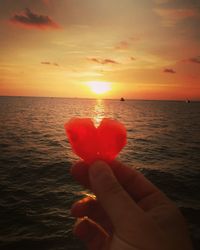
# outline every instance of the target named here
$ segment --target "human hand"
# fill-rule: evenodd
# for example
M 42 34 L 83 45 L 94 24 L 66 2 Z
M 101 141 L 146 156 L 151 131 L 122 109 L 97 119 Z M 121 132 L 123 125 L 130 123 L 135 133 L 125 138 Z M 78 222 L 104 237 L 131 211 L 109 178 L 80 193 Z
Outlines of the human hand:
M 105 162 L 98 161 L 90 166 L 86 165 L 83 161 L 77 164 L 72 168 L 72 174 L 77 181 L 94 192 L 96 199 L 89 197 L 83 199 L 75 203 L 72 208 L 72 215 L 77 218 L 82 218 L 75 226 L 74 231 L 75 235 L 85 242 L 87 249 L 92 250 L 191 250 L 192 248 L 186 226 L 184 220 L 177 207 L 158 189 L 139 172 L 126 166 L 116 161 L 112 162 L 109 167 Z

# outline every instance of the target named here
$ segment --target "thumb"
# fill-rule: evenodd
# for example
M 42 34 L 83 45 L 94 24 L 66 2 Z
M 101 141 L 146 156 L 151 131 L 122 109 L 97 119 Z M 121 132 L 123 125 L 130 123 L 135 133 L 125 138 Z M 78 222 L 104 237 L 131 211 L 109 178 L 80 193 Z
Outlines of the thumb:
M 126 227 L 128 221 L 132 221 L 132 219 L 136 220 L 138 214 L 141 213 L 141 210 L 128 194 L 122 187 L 117 180 L 108 164 L 102 161 L 98 161 L 90 166 L 89 171 L 89 175 L 91 186 L 93 191 L 96 195 L 98 200 L 110 218 L 115 229 L 116 228 L 123 227 L 122 223 Z

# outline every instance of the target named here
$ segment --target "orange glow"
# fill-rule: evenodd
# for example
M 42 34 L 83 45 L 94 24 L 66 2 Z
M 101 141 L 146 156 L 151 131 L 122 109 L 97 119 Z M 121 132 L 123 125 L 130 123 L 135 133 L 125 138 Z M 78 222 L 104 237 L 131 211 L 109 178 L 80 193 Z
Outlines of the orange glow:
M 6 3 L 2 5 L 2 15 L 0 15 L 0 28 L 2 35 L 0 41 L 0 95 L 45 96 L 87 98 L 97 98 L 101 99 L 108 98 L 143 99 L 181 99 L 200 100 L 200 71 L 199 40 L 200 32 L 197 28 L 200 14 L 193 2 L 189 9 L 183 4 L 175 6 L 172 1 L 127 1 L 122 5 L 116 4 L 116 0 L 87 1 L 77 0 L 76 4 L 71 1 L 53 1 L 47 0 L 33 1 L 25 8 L 24 1 L 18 1 L 13 6 L 12 1 L 1 0 Z
M 111 83 L 109 82 L 93 81 L 89 82 L 87 82 L 87 84 L 93 93 L 97 94 L 97 95 L 106 93 L 110 91 L 111 89 Z

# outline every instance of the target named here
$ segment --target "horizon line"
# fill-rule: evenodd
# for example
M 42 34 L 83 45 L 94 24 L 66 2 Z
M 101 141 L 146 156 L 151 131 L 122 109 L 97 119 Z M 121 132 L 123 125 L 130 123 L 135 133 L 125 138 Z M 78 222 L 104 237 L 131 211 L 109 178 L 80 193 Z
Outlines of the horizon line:
M 51 98 L 74 99 L 87 99 L 94 100 L 98 99 L 107 100 L 120 100 L 121 98 L 122 97 L 116 98 L 111 98 L 89 97 L 74 97 L 50 96 L 41 96 L 17 95 L 0 95 L 0 97 L 16 97 L 37 98 Z M 133 100 L 138 101 L 178 101 L 182 102 L 187 101 L 198 102 L 200 101 L 200 97 L 199 99 L 188 99 L 190 98 L 182 99 L 153 99 L 135 98 L 125 98 L 123 97 L 125 100 L 132 101 L 130 100 L 135 101 Z

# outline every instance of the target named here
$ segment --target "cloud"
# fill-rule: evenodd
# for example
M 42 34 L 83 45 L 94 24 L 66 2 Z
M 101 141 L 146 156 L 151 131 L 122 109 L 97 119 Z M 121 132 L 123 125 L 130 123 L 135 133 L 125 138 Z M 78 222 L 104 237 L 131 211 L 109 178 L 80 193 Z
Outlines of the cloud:
M 119 42 L 116 46 L 115 48 L 118 50 L 126 50 L 130 47 L 130 43 L 129 42 L 124 40 L 124 41 Z
M 59 66 L 59 64 L 50 62 L 48 61 L 44 61 L 40 63 L 46 65 Z
M 177 9 L 173 8 L 169 9 L 163 8 L 158 8 L 154 9 L 154 12 L 162 18 L 162 22 L 163 26 L 167 26 L 168 27 L 173 26 L 177 23 L 187 18 L 194 17 L 199 17 L 199 14 L 197 10 L 193 8 L 187 9 L 181 8 Z
M 120 63 L 114 60 L 106 58 L 108 59 L 105 59 L 91 58 L 89 58 L 87 59 L 93 62 L 98 63 L 103 65 L 108 64 L 118 64 Z
M 135 61 L 137 59 L 135 57 L 131 56 L 130 59 L 131 61 Z
M 120 64 L 116 61 L 111 59 L 105 59 L 101 62 L 104 64 Z
M 87 59 L 93 62 L 100 63 L 101 63 L 99 59 L 95 58 L 89 58 Z
M 187 61 L 194 63 L 196 63 L 200 64 L 200 56 L 198 56 L 196 57 L 191 58 Z
M 116 44 L 115 49 L 118 50 L 128 50 L 134 42 L 138 42 L 136 41 L 140 40 L 140 38 L 135 36 L 130 36 L 128 39 L 120 41 L 120 42 Z
M 56 29 L 60 28 L 60 26 L 52 20 L 49 16 L 41 15 L 35 13 L 30 10 L 31 9 L 26 8 L 24 12 L 20 14 L 16 14 L 12 17 L 10 19 L 11 22 L 17 25 L 21 25 L 28 28 L 43 29 Z
M 163 72 L 165 73 L 169 73 L 173 74 L 177 72 L 176 71 L 172 69 L 166 68 L 166 70 L 165 68 Z

